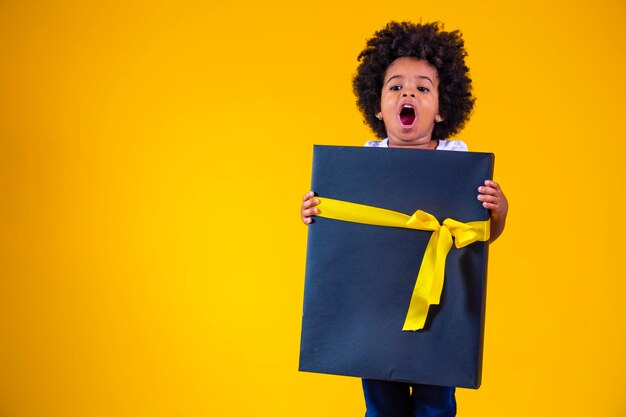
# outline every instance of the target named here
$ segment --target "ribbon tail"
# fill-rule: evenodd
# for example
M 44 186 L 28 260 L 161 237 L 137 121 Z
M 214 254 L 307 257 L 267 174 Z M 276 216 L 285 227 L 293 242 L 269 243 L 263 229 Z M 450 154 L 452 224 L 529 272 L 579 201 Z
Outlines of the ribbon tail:
M 452 237 L 448 228 L 444 226 L 440 228 L 437 244 L 435 267 L 433 273 L 433 283 L 428 301 L 430 305 L 438 305 L 440 302 L 441 295 L 443 288 L 445 276 L 445 269 L 447 256 L 453 244 Z
M 439 230 L 432 233 L 424 254 L 411 298 L 405 322 L 402 331 L 413 331 L 421 329 L 424 327 L 429 307 L 429 301 L 433 283 L 433 272 L 436 268 L 437 258 L 437 242 L 439 239 Z
M 452 237 L 447 227 L 443 227 L 432 233 L 424 254 L 412 296 L 405 322 L 403 327 L 403 331 L 412 331 L 419 330 L 424 328 L 430 305 L 439 304 L 444 282 L 446 257 L 452 246 Z

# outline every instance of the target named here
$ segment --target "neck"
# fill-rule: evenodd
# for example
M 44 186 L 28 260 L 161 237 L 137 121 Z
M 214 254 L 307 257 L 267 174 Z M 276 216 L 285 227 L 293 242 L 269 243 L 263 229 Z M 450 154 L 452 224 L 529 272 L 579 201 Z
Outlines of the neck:
M 403 142 L 399 141 L 399 142 L 388 140 L 388 148 L 394 148 L 417 149 L 424 149 L 433 150 L 437 148 L 439 140 L 430 140 L 424 143 L 411 143 Z

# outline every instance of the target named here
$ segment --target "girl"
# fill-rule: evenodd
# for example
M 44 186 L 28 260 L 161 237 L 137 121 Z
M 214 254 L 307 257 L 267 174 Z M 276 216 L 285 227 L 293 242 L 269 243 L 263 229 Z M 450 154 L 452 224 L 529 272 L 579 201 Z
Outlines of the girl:
M 460 31 L 447 32 L 437 23 L 419 24 L 391 22 L 367 41 L 366 47 L 358 57 L 360 63 L 353 81 L 353 87 L 359 107 L 367 124 L 382 141 L 368 141 L 364 146 L 384 148 L 406 148 L 461 151 L 467 151 L 467 146 L 460 140 L 445 140 L 460 131 L 469 117 L 475 100 L 471 92 L 471 81 L 465 61 L 466 53 Z M 427 417 L 456 415 L 455 387 L 447 387 L 363 379 L 363 388 L 367 410 L 366 417 Z M 477 199 L 490 211 L 491 229 L 490 243 L 496 240 L 504 229 L 508 208 L 507 200 L 498 183 L 487 180 L 478 189 Z M 304 195 L 301 207 L 302 221 L 308 225 L 319 211 L 316 206 L 319 202 L 312 191 Z

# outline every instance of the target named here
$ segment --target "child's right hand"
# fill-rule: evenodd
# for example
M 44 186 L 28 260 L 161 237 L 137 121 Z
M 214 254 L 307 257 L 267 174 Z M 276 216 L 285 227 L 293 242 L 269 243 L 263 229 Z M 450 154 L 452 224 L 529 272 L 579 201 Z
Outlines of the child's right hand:
M 304 195 L 302 199 L 301 214 L 301 218 L 304 224 L 308 225 L 314 220 L 310 217 L 319 213 L 319 210 L 315 206 L 319 204 L 319 200 L 315 198 L 314 199 L 315 195 L 313 191 L 311 191 Z

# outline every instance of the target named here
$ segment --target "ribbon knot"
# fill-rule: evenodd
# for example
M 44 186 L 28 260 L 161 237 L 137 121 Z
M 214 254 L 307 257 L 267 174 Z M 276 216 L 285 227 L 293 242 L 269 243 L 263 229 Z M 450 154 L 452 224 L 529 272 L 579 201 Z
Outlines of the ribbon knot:
M 463 223 L 449 218 L 443 221 L 443 225 L 447 227 L 450 231 L 452 235 L 455 239 L 454 240 L 456 248 L 461 248 L 466 246 L 477 241 L 481 240 L 479 234 L 476 229 L 472 225 L 472 223 Z
M 434 215 L 418 209 L 412 216 L 398 212 L 381 208 L 327 198 L 317 197 L 320 202 L 318 216 L 339 220 L 380 226 L 405 228 L 432 232 L 424 254 L 412 295 L 404 325 L 402 330 L 407 331 L 419 330 L 424 327 L 430 305 L 435 305 L 439 304 L 444 282 L 446 257 L 452 247 L 453 237 L 456 248 L 461 248 L 477 241 L 487 241 L 489 237 L 489 220 L 464 223 L 447 217 L 441 225 Z

